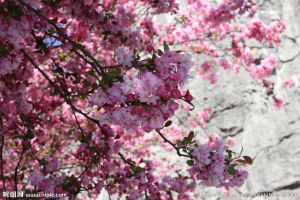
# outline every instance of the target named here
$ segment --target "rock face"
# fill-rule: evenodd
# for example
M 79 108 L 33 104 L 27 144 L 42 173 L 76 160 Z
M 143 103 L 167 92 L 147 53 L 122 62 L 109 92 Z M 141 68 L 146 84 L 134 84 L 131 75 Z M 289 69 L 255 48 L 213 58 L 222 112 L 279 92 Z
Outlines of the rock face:
M 269 78 L 275 83 L 275 93 L 284 100 L 284 108 L 280 110 L 273 110 L 270 104 L 270 98 L 264 93 L 264 89 L 256 81 L 249 77 L 245 70 L 236 75 L 223 73 L 218 78 L 217 84 L 211 85 L 205 81 L 200 81 L 195 78 L 190 81 L 188 87 L 196 98 L 196 107 L 203 109 L 205 104 L 212 107 L 214 113 L 207 130 L 203 131 L 199 129 L 199 134 L 219 133 L 222 137 L 231 136 L 237 140 L 236 150 L 239 151 L 243 146 L 243 154 L 254 157 L 254 164 L 248 168 L 249 173 L 249 177 L 244 186 L 236 189 L 233 193 L 248 194 L 258 193 L 265 194 L 269 192 L 278 193 L 278 197 L 272 195 L 273 199 L 300 199 L 300 89 L 299 81 L 300 77 L 300 0 L 287 0 L 283 1 L 273 0 L 262 0 L 258 3 L 262 6 L 258 15 L 266 23 L 276 20 L 281 19 L 287 24 L 287 28 L 282 37 L 282 44 L 277 48 L 269 48 L 259 47 L 257 51 L 256 55 L 266 55 L 271 52 L 278 56 L 280 61 L 275 73 Z M 282 80 L 292 75 L 298 81 L 295 88 L 280 88 Z M 199 193 L 207 192 L 211 194 L 219 190 L 206 188 Z M 179 113 L 178 118 L 186 118 L 185 114 Z M 271 199 L 263 196 L 253 198 L 255 199 Z M 288 191 L 291 195 L 290 197 L 284 196 Z M 199 199 L 217 199 L 215 198 L 203 198 L 199 197 Z M 298 193 L 297 197 L 293 196 Z
M 200 80 L 196 77 L 190 80 L 188 87 L 196 99 L 193 101 L 196 106 L 195 113 L 204 108 L 210 106 L 214 112 L 206 130 L 196 129 L 195 131 L 200 138 L 211 133 L 217 133 L 224 138 L 228 136 L 234 137 L 237 140 L 235 150 L 239 152 L 243 147 L 243 154 L 248 155 L 254 158 L 254 164 L 248 167 L 249 177 L 243 187 L 231 191 L 236 194 L 251 194 L 258 193 L 262 195 L 254 198 L 237 197 L 233 199 L 300 199 L 300 81 L 300 0 L 259 0 L 257 2 L 261 8 L 257 16 L 266 23 L 280 19 L 286 22 L 287 27 L 286 31 L 282 34 L 282 43 L 278 48 L 258 47 L 256 57 L 265 56 L 271 52 L 278 56 L 280 61 L 275 72 L 270 78 L 275 84 L 274 91 L 276 95 L 284 100 L 284 108 L 280 110 L 273 110 L 270 104 L 270 99 L 264 91 L 265 89 L 257 82 L 251 78 L 245 70 L 241 69 L 240 74 L 226 74 L 226 72 L 220 74 L 217 84 L 211 85 L 206 80 Z M 198 190 L 199 195 L 198 199 L 224 199 L 219 197 L 207 197 L 200 196 L 205 194 L 214 196 L 220 189 L 209 188 L 205 187 Z M 296 81 L 296 86 L 293 88 L 280 88 L 282 80 L 292 75 Z M 186 112 L 177 113 L 176 118 L 182 122 L 186 122 L 187 116 Z M 100 199 L 106 199 L 104 192 Z M 272 192 L 272 197 L 265 197 Z

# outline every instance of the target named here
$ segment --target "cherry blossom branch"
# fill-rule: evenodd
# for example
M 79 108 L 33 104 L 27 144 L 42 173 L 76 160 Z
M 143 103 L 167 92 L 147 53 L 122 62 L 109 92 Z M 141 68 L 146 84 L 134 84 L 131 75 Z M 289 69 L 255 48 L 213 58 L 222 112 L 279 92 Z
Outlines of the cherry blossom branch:
M 23 156 L 25 152 L 25 147 L 23 144 L 21 155 L 17 164 L 17 165 L 15 169 L 14 175 L 15 187 L 15 191 L 18 192 L 17 184 L 18 180 L 18 169 L 20 166 L 20 164 L 23 158 Z
M 167 192 L 167 195 L 168 193 L 171 199 L 172 200 L 173 200 L 173 198 L 170 188 Z
M 96 59 L 81 45 L 71 40 L 56 24 L 53 20 L 51 20 L 42 14 L 37 10 L 31 6 L 31 5 L 27 3 L 22 0 L 17 0 L 17 1 L 28 9 L 30 10 L 40 17 L 44 19 L 56 29 L 58 34 L 62 36 L 65 39 L 71 43 L 74 47 L 79 49 L 88 57 L 97 65 L 101 72 L 101 76 L 102 74 L 104 78 L 105 77 L 105 73 L 102 67 Z
M 4 135 L 1 136 L 1 141 L 0 154 L 1 170 L 1 177 L 3 185 L 4 190 L 6 191 L 6 187 L 5 182 L 4 173 L 3 164 L 4 166 L 3 156 L 4 140 Z M 1 119 L 1 132 L 2 130 L 2 117 Z
M 193 107 L 190 109 L 189 110 L 191 111 L 195 109 L 195 105 L 192 103 L 187 101 L 182 97 L 179 98 L 184 101 Z
M 6 191 L 6 187 L 4 175 L 4 168 L 3 170 L 4 166 L 3 154 L 4 142 L 4 135 L 2 132 L 1 141 L 0 154 L 1 170 L 1 177 L 3 185 L 4 190 Z M 2 115 L 2 111 L 0 114 L 0 131 L 2 131 L 3 127 Z
M 165 143 L 169 143 L 177 152 L 178 157 L 179 156 L 186 157 L 190 158 L 190 157 L 189 155 L 183 154 L 180 152 L 180 148 L 176 146 L 177 145 L 173 143 L 164 136 L 160 131 L 161 130 L 156 130 L 156 131 L 163 139 Z
M 78 55 L 80 58 L 84 60 L 84 62 L 90 65 L 91 65 L 92 68 L 95 69 L 96 73 L 100 76 L 101 76 L 101 72 L 99 70 L 94 64 L 94 63 L 91 62 L 87 59 L 81 54 L 76 50 L 74 50 L 74 53 Z M 46 33 L 47 35 L 56 39 L 59 40 L 59 37 L 56 36 L 47 32 Z M 65 42 L 63 41 L 59 41 L 61 42 L 65 44 Z M 101 67 L 104 69 L 105 69 L 105 67 Z
M 32 59 L 22 48 L 21 51 L 25 56 L 34 66 L 49 82 L 55 89 L 64 99 L 69 106 L 75 111 L 81 114 L 88 119 L 92 121 L 98 125 L 99 128 L 100 126 L 100 124 L 98 120 L 88 116 L 87 114 L 78 109 L 73 105 L 71 101 L 61 90 L 49 77 Z
M 79 123 L 79 122 L 76 115 L 75 111 L 72 109 L 72 112 L 75 118 L 76 122 L 77 125 L 81 132 L 83 137 L 85 137 L 85 135 L 84 131 Z
M 127 161 L 129 160 L 126 159 L 122 153 L 118 152 L 119 157 L 120 156 L 124 163 L 126 163 L 130 165 L 131 166 L 135 166 L 131 163 Z
M 147 195 L 147 190 L 144 191 L 145 195 L 145 200 L 150 200 L 148 194 Z

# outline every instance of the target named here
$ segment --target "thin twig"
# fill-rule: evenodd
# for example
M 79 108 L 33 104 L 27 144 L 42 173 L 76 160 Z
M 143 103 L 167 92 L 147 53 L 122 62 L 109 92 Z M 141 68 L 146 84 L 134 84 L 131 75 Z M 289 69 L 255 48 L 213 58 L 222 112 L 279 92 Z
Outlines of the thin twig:
M 81 132 L 83 137 L 85 137 L 85 135 L 84 131 L 79 123 L 79 122 L 76 115 L 75 111 L 72 109 L 73 114 L 75 118 L 77 125 L 79 128 Z
M 74 50 L 74 53 L 77 54 L 80 58 L 84 60 L 84 62 L 88 64 L 96 71 L 99 76 L 102 76 L 101 73 L 97 67 L 93 62 L 91 62 L 87 59 L 81 54 L 76 50 Z M 58 37 L 54 35 L 47 32 L 46 33 L 47 35 L 54 38 L 58 40 L 64 44 L 66 43 L 64 41 L 60 41 Z M 106 67 L 102 67 L 103 69 Z
M 6 187 L 4 175 L 4 168 L 3 170 L 4 166 L 3 154 L 4 142 L 4 135 L 1 136 L 1 141 L 0 154 L 1 170 L 1 177 L 3 185 L 4 191 L 6 191 Z M 1 124 L 2 124 L 2 120 L 1 119 Z M 1 131 L 2 129 L 2 125 L 1 126 Z
M 4 173 L 4 162 L 3 157 L 4 141 L 4 135 L 2 132 L 1 141 L 0 154 L 1 170 L 1 177 L 3 185 L 4 191 L 6 191 L 6 187 Z M 2 114 L 5 118 L 5 116 L 0 110 L 0 122 L 1 128 L 0 126 L 0 131 L 2 131 L 3 127 Z
M 99 122 L 98 120 L 88 116 L 87 114 L 78 109 L 73 105 L 71 101 L 61 90 L 49 77 L 32 59 L 22 48 L 21 50 L 22 52 L 25 56 L 34 66 L 49 82 L 54 88 L 64 99 L 70 106 L 73 110 L 79 113 L 88 119 L 94 122 L 99 126 L 97 127 L 101 127 Z
M 130 165 L 130 166 L 134 166 L 134 164 L 130 163 L 124 156 L 122 153 L 118 152 L 119 157 L 120 156 L 124 163 L 126 163 Z
M 185 154 L 183 154 L 180 152 L 180 148 L 178 147 L 164 136 L 160 131 L 161 130 L 156 130 L 157 133 L 163 138 L 164 142 L 168 143 L 177 151 L 177 155 L 180 156 L 186 157 L 190 158 L 190 156 Z
M 23 155 L 25 151 L 24 148 L 26 147 L 23 146 L 20 158 L 17 165 L 15 169 L 14 179 L 15 183 L 15 191 L 18 192 L 17 184 L 18 180 L 17 175 L 18 177 L 18 169 L 23 158 Z
M 27 3 L 22 0 L 17 0 L 19 3 L 26 7 L 40 17 L 44 19 L 56 29 L 57 33 L 63 37 L 65 39 L 71 43 L 74 47 L 79 49 L 88 57 L 97 65 L 100 70 L 102 75 L 105 77 L 105 73 L 102 67 L 96 59 L 85 49 L 82 45 L 78 44 L 70 39 L 56 24 L 53 20 L 51 20 L 45 16 L 36 9 L 31 6 L 31 5 Z

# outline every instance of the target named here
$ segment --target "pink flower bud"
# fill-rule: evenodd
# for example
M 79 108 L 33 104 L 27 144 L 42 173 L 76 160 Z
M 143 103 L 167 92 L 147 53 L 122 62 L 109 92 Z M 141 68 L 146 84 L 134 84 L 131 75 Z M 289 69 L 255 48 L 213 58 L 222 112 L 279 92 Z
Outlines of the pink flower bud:
M 193 96 L 189 94 L 190 95 L 186 95 L 184 98 L 187 102 L 191 102 L 193 100 Z
M 173 75 L 172 73 L 169 77 L 170 80 L 174 82 L 178 82 L 179 78 L 179 75 L 175 73 Z
M 146 50 L 150 53 L 152 53 L 153 49 L 153 47 L 150 43 L 148 46 L 147 44 Z
M 180 92 L 177 88 L 173 88 L 171 91 L 171 96 L 176 99 L 180 98 L 181 97 L 181 93 Z
M 129 102 L 133 102 L 135 99 L 134 95 L 133 94 L 129 94 L 128 96 L 127 94 L 127 99 Z
M 142 106 L 138 106 L 136 109 L 136 113 L 140 115 L 143 113 L 143 107 Z

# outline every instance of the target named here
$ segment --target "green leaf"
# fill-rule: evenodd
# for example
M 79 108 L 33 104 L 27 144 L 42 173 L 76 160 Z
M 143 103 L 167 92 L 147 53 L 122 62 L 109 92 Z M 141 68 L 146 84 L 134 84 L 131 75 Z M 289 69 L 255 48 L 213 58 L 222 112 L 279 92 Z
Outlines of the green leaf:
M 172 121 L 170 120 L 169 120 L 165 123 L 164 127 L 170 127 L 168 126 L 172 125 Z
M 148 107 L 146 103 L 143 103 L 141 104 L 144 110 L 148 110 Z
M 143 171 L 143 168 L 142 168 L 138 166 L 130 166 L 131 170 L 133 171 L 134 175 L 136 175 L 142 171 Z
M 192 160 L 188 160 L 186 161 L 187 165 L 192 166 L 194 163 L 194 161 Z
M 55 29 L 53 28 L 52 27 L 49 31 L 50 34 L 54 34 L 55 33 Z
M 253 162 L 252 158 L 248 156 L 243 156 L 244 159 L 246 159 L 244 160 L 248 162 L 248 164 L 252 164 Z
M 235 169 L 236 164 L 233 164 L 229 166 L 227 170 L 228 173 L 232 175 L 235 175 L 236 173 L 234 167 Z
M 56 76 L 56 79 L 59 83 L 61 80 L 62 79 L 58 76 Z
M 87 143 L 87 138 L 83 136 L 81 136 L 79 140 L 81 143 Z
M 28 129 L 26 134 L 24 135 L 23 139 L 25 140 L 29 140 L 34 138 L 35 137 L 34 132 L 30 129 Z
M 68 177 L 65 178 L 62 183 L 61 186 L 64 191 L 73 191 L 71 190 L 75 187 L 72 186 L 78 187 L 77 183 L 76 185 L 76 179 L 77 181 L 76 176 L 75 178 L 72 174 L 72 176 Z
M 64 59 L 64 54 L 63 53 L 59 53 L 59 57 L 61 61 L 62 60 Z
M 249 164 L 248 161 L 240 159 L 234 161 L 244 164 Z
M 164 51 L 169 50 L 169 46 L 168 46 L 167 42 L 164 41 L 164 45 L 163 43 L 164 47 Z
M 0 55 L 2 56 L 6 56 L 7 55 L 6 46 L 5 45 L 1 45 L 0 43 Z
M 160 98 L 164 105 L 167 105 L 168 103 L 168 101 L 163 99 L 164 98 Z
M 29 143 L 25 146 L 24 147 L 24 151 L 26 151 L 30 149 L 31 149 L 32 145 Z
M 192 142 L 192 138 L 186 137 L 184 137 L 183 142 L 185 144 L 190 144 Z
M 147 67 L 143 66 L 141 66 L 138 68 L 142 71 L 143 71 L 147 70 Z
M 29 123 L 30 121 L 28 117 L 22 113 L 20 116 L 20 119 L 25 123 Z
M 229 160 L 232 159 L 232 151 L 230 150 L 226 150 L 227 154 L 228 154 L 228 158 Z
M 88 133 L 87 138 L 89 140 L 91 140 L 93 135 L 93 132 L 92 131 Z
M 236 160 L 238 162 L 244 164 L 250 164 L 250 166 L 253 162 L 251 158 L 247 156 L 243 156 L 244 159 L 240 159 Z
M 108 76 L 112 78 L 113 79 L 117 78 L 117 77 L 121 76 L 121 70 L 118 68 L 111 68 L 108 72 Z
M 159 56 L 163 55 L 163 53 L 159 48 L 158 50 L 158 54 Z

